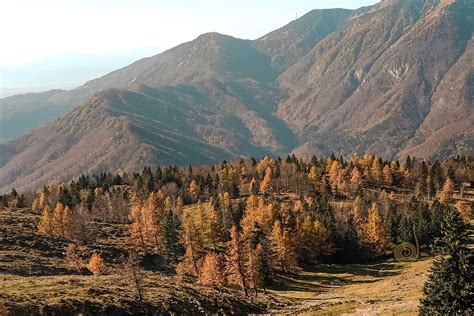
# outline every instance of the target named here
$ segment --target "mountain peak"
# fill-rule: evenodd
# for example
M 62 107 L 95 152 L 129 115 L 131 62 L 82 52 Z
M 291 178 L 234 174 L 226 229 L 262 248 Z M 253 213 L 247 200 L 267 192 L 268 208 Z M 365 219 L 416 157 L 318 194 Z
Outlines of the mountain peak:
M 443 158 L 454 153 L 464 154 L 473 150 L 472 61 L 474 57 L 473 26 L 474 1 L 470 0 L 388 0 L 354 11 L 341 9 L 315 10 L 254 41 L 240 39 L 214 32 L 203 34 L 195 39 L 155 56 L 143 59 L 71 91 L 46 94 L 10 98 L 6 100 L 15 110 L 26 104 L 39 105 L 42 115 L 45 103 L 56 109 L 67 104 L 82 104 L 62 118 L 13 141 L 0 145 L 0 188 L 31 188 L 55 177 L 66 179 L 71 175 L 97 170 L 133 169 L 144 164 L 199 164 L 240 156 L 284 155 L 292 151 L 302 154 L 348 154 L 354 152 L 370 152 L 387 158 L 402 158 L 408 154 L 423 158 Z

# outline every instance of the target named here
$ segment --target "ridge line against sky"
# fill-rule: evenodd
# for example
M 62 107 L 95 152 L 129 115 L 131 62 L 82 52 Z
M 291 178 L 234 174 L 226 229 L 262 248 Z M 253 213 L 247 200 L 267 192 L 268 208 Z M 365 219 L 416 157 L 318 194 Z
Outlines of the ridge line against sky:
M 255 39 L 283 26 L 314 9 L 342 8 L 355 9 L 377 3 L 377 0 L 178 0 L 0 0 L 0 29 L 4 30 L 0 39 L 0 98 L 28 92 L 38 92 L 57 88 L 70 89 L 120 68 L 142 58 L 152 56 L 183 43 L 194 39 L 203 33 L 216 32 L 244 39 Z
M 340 7 L 353 9 L 376 3 L 377 0 L 210 0 L 193 1 L 187 0 L 105 0 L 100 1 L 84 0 L 0 0 L 0 29 L 4 30 L 1 40 L 3 48 L 0 52 L 0 67 L 22 65 L 63 54 L 105 54 L 130 51 L 137 49 L 155 49 L 162 51 L 194 38 L 203 33 L 214 31 L 245 39 L 255 39 L 290 22 L 297 14 L 300 16 L 313 9 L 318 9 Z

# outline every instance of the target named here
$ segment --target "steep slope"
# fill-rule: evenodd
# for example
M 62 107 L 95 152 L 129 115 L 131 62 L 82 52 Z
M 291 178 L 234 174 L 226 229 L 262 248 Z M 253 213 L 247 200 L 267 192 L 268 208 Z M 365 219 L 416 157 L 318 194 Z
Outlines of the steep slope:
M 272 58 L 272 65 L 279 70 L 285 70 L 311 50 L 314 46 L 328 35 L 338 30 L 342 30 L 347 20 L 353 12 L 352 10 L 340 9 L 330 9 L 326 10 L 313 10 L 296 20 L 291 22 L 283 27 L 264 36 L 255 41 L 255 45 L 263 52 Z
M 414 137 L 410 140 L 405 148 L 399 155 L 403 156 L 407 155 L 440 158 L 445 157 L 452 153 L 472 153 L 474 146 L 474 134 L 473 130 L 474 124 L 474 41 L 472 38 L 466 48 L 465 52 L 443 77 L 432 97 L 432 101 L 429 112 L 423 122 L 417 130 Z M 474 19 L 472 19 L 472 24 L 474 24 Z
M 270 58 L 257 50 L 251 42 L 216 33 L 207 33 L 190 42 L 185 43 L 158 55 L 142 59 L 130 65 L 69 91 L 60 91 L 56 90 L 40 93 L 12 96 L 8 98 L 0 99 L 1 114 L 0 119 L 0 142 L 10 139 L 48 122 L 64 114 L 100 90 L 112 88 L 127 88 L 134 83 L 141 83 L 154 87 L 187 83 L 198 83 L 212 80 L 238 82 L 245 86 L 253 86 L 259 83 L 265 84 L 274 82 L 277 72 L 271 65 Z
M 0 143 L 19 136 L 52 120 L 68 112 L 99 90 L 111 88 L 127 88 L 131 83 L 140 82 L 153 87 L 164 85 L 198 82 L 205 80 L 235 80 L 250 78 L 254 81 L 269 83 L 275 81 L 276 75 L 309 51 L 316 43 L 342 25 L 350 13 L 350 10 L 335 9 L 333 10 L 314 10 L 278 30 L 272 32 L 256 41 L 246 41 L 215 33 L 203 34 L 195 40 L 178 46 L 158 55 L 142 59 L 132 64 L 70 91 L 51 91 L 21 95 L 0 99 Z
M 13 138 L 27 131 L 45 124 L 53 118 L 58 117 L 64 114 L 64 109 L 77 105 L 77 100 L 72 99 L 64 103 L 59 101 L 61 95 L 65 94 L 66 90 L 52 90 L 47 92 L 22 94 L 0 99 L 0 142 Z
M 250 106 L 240 101 L 243 97 L 238 98 L 231 94 L 231 90 L 217 89 L 215 81 L 196 85 L 182 85 L 154 88 L 141 84 L 134 84 L 127 90 L 112 88 L 96 93 L 79 107 L 64 117 L 18 139 L 0 146 L 1 155 L 8 153 L 12 158 L 0 170 L 0 187 L 8 188 L 15 187 L 23 190 L 33 188 L 52 180 L 66 180 L 82 173 L 102 171 L 132 171 L 144 165 L 173 164 L 181 165 L 194 164 L 205 164 L 234 157 L 251 155 L 260 156 L 277 151 L 289 134 L 273 129 L 279 123 L 272 123 L 271 119 L 265 120 L 259 117 L 260 111 L 265 111 L 264 103 L 258 113 L 252 110 Z
M 0 170 L 0 187 L 30 188 L 49 179 L 66 179 L 75 174 L 96 170 L 131 170 L 146 164 L 150 165 L 176 163 L 182 165 L 204 163 L 242 155 L 261 155 L 271 153 L 287 153 L 297 144 L 291 130 L 275 115 L 276 107 L 282 95 L 272 85 L 277 73 L 271 66 L 270 58 L 258 51 L 252 43 L 212 32 L 157 56 L 141 60 L 125 68 L 88 83 L 68 93 L 85 98 L 92 95 L 83 105 L 60 120 L 13 141 L 0 145 L 0 158 L 4 165 Z M 96 109 L 96 104 L 101 104 L 100 111 Z
M 465 53 L 465 64 L 472 74 L 472 60 L 468 59 L 472 47 L 466 43 L 472 38 L 473 26 L 473 2 L 461 0 L 456 1 L 418 0 L 407 1 L 391 0 L 382 2 L 371 8 L 367 8 L 350 20 L 344 32 L 331 34 L 317 45 L 304 57 L 280 76 L 279 81 L 281 86 L 289 92 L 289 98 L 280 104 L 278 114 L 299 134 L 304 151 L 324 153 L 335 152 L 345 154 L 355 151 L 373 152 L 388 157 L 403 154 L 403 150 L 430 112 L 430 108 L 440 107 L 451 113 L 451 104 L 438 98 L 443 94 L 442 79 Z M 472 115 L 472 98 L 462 99 L 464 109 Z M 469 86 L 468 74 L 458 78 L 465 80 L 461 85 Z M 472 125 L 466 131 L 470 136 L 474 133 Z M 433 152 L 443 152 L 442 145 Z M 461 125 L 470 126 L 468 121 Z M 413 149 L 414 154 L 422 153 Z M 472 152 L 472 147 L 464 149 Z M 431 115 L 433 121 L 436 115 Z M 442 119 L 438 124 L 444 124 Z

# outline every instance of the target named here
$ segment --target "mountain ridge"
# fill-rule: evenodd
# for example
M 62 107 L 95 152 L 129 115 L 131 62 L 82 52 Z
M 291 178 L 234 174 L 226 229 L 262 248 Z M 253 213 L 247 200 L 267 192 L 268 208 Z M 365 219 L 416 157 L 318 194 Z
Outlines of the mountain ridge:
M 81 106 L 71 110 L 62 118 L 12 141 L 0 145 L 0 188 L 34 188 L 50 180 L 58 181 L 85 172 L 120 170 L 131 171 L 144 165 L 175 164 L 183 165 L 208 163 L 241 156 L 284 155 L 292 152 L 304 157 L 314 154 L 372 152 L 388 158 L 402 158 L 408 154 L 428 158 L 441 158 L 454 153 L 471 153 L 474 147 L 473 82 L 473 4 L 465 0 L 411 0 L 407 1 L 391 0 L 353 11 L 340 9 L 311 11 L 299 19 L 254 41 L 243 40 L 213 32 L 154 56 L 140 60 L 128 66 L 91 81 L 72 91 L 52 93 L 55 104 L 68 104 L 81 100 Z

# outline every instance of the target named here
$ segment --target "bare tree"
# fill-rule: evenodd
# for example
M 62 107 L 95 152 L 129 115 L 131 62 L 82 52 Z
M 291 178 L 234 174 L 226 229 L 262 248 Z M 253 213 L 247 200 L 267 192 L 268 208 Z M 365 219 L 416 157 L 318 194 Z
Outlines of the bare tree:
M 123 263 L 123 267 L 122 271 L 123 271 L 128 280 L 130 280 L 132 285 L 136 291 L 139 303 L 143 300 L 143 283 L 144 275 L 143 270 L 140 266 L 140 261 L 139 256 L 136 252 L 132 250 L 133 251 L 129 251 L 128 257 Z

